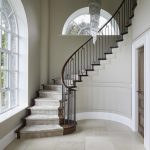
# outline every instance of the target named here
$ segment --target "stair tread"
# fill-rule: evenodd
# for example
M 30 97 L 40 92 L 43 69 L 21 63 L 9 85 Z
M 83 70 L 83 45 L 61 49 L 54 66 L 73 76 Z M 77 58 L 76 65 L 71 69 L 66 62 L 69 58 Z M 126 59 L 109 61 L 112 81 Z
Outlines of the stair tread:
M 28 120 L 52 120 L 59 119 L 58 115 L 31 115 L 25 118 Z
M 29 107 L 29 109 L 34 110 L 57 110 L 58 108 L 58 106 L 38 106 L 34 105 L 36 106 Z
M 48 98 L 36 98 L 35 101 L 48 101 L 55 102 L 59 102 L 61 99 Z
M 40 132 L 38 133 L 43 132 L 52 131 L 63 130 L 63 128 L 59 125 L 28 125 L 30 126 L 26 126 L 19 132 L 24 133 L 32 133 L 37 132 L 35 133 Z
M 45 93 L 50 93 L 57 94 L 61 94 L 63 93 L 58 91 L 52 90 L 41 90 L 38 92 L 42 93 L 40 92 Z

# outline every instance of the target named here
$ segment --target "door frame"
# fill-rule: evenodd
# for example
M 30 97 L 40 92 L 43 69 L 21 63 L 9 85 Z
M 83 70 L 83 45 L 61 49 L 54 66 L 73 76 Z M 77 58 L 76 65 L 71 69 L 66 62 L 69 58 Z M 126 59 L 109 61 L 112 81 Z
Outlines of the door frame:
M 144 145 L 146 149 L 146 150 L 150 150 L 150 30 L 146 32 L 134 41 L 132 45 L 132 130 L 136 132 L 138 132 L 138 92 L 137 94 L 138 88 L 138 49 L 143 46 L 144 46 Z

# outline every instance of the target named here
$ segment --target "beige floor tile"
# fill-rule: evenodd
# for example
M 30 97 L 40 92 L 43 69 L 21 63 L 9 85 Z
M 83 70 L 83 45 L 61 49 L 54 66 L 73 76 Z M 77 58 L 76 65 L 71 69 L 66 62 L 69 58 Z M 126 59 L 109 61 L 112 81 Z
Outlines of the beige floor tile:
M 26 150 L 27 146 L 30 144 L 30 140 L 26 139 L 27 140 L 17 140 L 17 139 L 13 141 L 5 150 Z
M 57 142 L 56 140 L 52 140 L 51 138 L 42 138 L 40 139 L 32 139 L 30 143 L 27 147 L 26 150 L 54 150 L 55 146 Z
M 86 137 L 85 142 L 85 150 L 115 150 L 115 148 L 112 142 L 109 138 L 94 137 Z
M 84 142 L 73 142 L 67 141 L 69 142 L 59 142 L 59 144 L 56 144 L 55 149 L 53 150 L 84 150 Z
M 84 121 L 79 121 L 77 127 L 77 131 L 74 133 L 69 135 L 63 136 L 52 137 L 35 139 L 17 140 L 16 140 L 8 146 L 5 150 L 145 150 L 143 145 L 143 138 L 138 134 L 131 131 L 128 127 L 116 122 L 100 120 L 82 120 Z

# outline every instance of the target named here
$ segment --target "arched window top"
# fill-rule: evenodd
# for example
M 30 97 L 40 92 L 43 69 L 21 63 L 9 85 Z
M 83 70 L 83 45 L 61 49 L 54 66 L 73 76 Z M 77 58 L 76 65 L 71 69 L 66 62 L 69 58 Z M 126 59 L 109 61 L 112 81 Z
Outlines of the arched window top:
M 90 20 L 89 7 L 85 7 L 85 8 L 80 9 L 75 12 L 70 16 L 69 17 L 65 23 L 63 28 L 62 35 L 90 35 Z M 113 16 L 106 11 L 102 9 L 101 11 L 101 15 L 99 21 L 99 29 Z M 117 26 L 116 26 L 118 29 L 119 30 L 118 26 L 117 23 L 115 23 Z M 111 25 L 111 24 L 108 26 L 112 26 L 111 30 L 112 28 L 113 30 L 113 25 Z M 106 34 L 108 34 L 107 32 Z
M 15 14 L 13 10 L 9 1 L 7 0 L 0 0 L 0 14 L 1 20 L 0 24 L 1 28 L 7 30 L 9 32 L 15 33 L 15 34 L 19 33 L 17 31 L 17 24 Z

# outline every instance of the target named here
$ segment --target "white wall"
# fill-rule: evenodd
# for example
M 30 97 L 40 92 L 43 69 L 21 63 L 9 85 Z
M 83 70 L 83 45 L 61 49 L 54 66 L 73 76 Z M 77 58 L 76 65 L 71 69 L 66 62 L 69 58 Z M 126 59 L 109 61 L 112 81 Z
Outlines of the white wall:
M 115 57 L 111 60 L 109 64 L 106 64 L 104 69 L 100 70 L 96 66 L 96 71 L 90 73 L 90 77 L 86 78 L 84 78 L 84 82 L 80 84 L 77 85 L 79 85 L 77 93 L 77 108 L 78 112 L 107 112 L 114 113 L 125 116 L 126 117 L 131 118 L 131 44 L 132 42 L 131 37 L 132 37 L 131 33 L 131 29 L 130 28 L 129 34 L 124 37 L 125 40 L 119 44 L 119 48 L 114 50 L 117 52 Z
M 41 11 L 42 9 L 41 14 L 41 52 L 40 56 L 41 60 L 40 68 L 41 66 L 40 73 L 40 82 L 41 84 L 45 84 L 48 83 L 49 73 L 49 38 L 50 34 L 49 30 L 51 29 L 49 29 L 50 23 L 50 15 L 49 11 L 50 5 L 50 1 L 48 0 L 42 0 L 41 7 Z
M 133 23 L 132 28 L 133 26 L 132 35 L 132 39 L 134 40 L 145 31 L 150 28 L 150 21 L 149 17 L 150 11 L 150 0 L 137 0 L 138 4 L 136 9 L 135 11 L 135 15 L 133 19 Z
M 35 97 L 36 91 L 39 90 L 40 80 L 40 52 L 41 46 L 40 48 L 41 24 L 41 1 L 39 0 L 22 0 L 23 4 L 25 8 L 26 13 L 28 22 L 29 38 L 29 100 Z
M 94 112 L 92 111 L 101 112 L 111 112 L 116 113 L 129 118 L 130 120 L 132 117 L 132 104 L 131 93 L 132 95 L 131 88 L 132 85 L 131 80 L 131 67 L 132 69 L 131 60 L 131 55 L 132 57 L 131 48 L 132 42 L 136 39 L 144 32 L 150 28 L 150 19 L 148 18 L 148 14 L 150 14 L 150 1 L 148 0 L 137 0 L 138 4 L 135 10 L 135 15 L 132 21 L 132 28 L 130 28 L 129 33 L 126 37 L 126 41 L 125 41 L 119 46 L 119 50 L 120 50 L 117 54 L 115 59 L 111 61 L 111 63 L 105 66 L 105 70 L 100 70 L 102 71 L 93 73 L 92 77 L 84 80 L 83 84 L 79 84 L 79 87 L 77 93 L 77 108 L 78 112 Z

